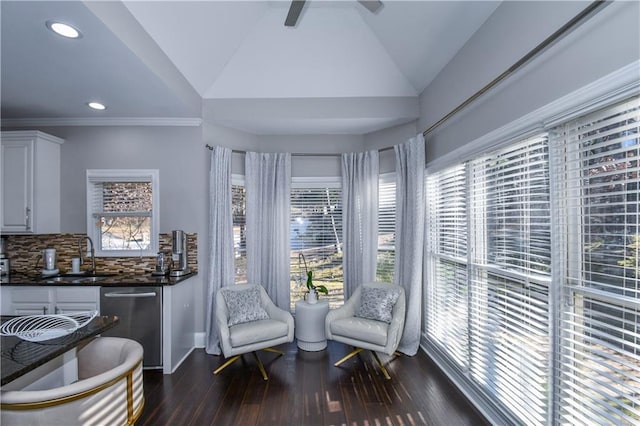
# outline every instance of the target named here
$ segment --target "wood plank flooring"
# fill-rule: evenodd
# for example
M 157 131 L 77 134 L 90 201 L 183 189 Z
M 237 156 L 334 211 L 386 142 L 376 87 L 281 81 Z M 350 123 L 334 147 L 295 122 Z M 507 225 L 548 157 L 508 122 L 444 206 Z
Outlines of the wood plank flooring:
M 370 353 L 365 351 L 338 367 L 332 365 L 351 350 L 347 345 L 330 341 L 327 349 L 319 352 L 306 352 L 298 349 L 295 343 L 278 346 L 287 353 L 281 357 L 265 352 L 258 353 L 269 375 L 269 381 L 263 380 L 252 355 L 248 354 L 215 376 L 211 372 L 223 362 L 224 357 L 205 354 L 204 349 L 195 349 L 173 375 L 163 375 L 160 371 L 144 370 L 144 381 L 146 405 L 137 425 L 339 425 L 352 426 L 403 425 L 483 425 L 488 424 L 423 352 L 413 357 L 400 356 L 388 363 L 387 368 L 393 379 L 385 380 Z M 390 360 L 381 356 L 383 362 Z

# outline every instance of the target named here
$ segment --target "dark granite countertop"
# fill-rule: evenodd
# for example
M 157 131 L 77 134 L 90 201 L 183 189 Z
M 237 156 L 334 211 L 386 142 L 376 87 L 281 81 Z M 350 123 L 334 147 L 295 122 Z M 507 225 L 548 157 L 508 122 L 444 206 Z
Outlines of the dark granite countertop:
M 4 385 L 48 362 L 99 334 L 115 326 L 119 320 L 117 316 L 98 316 L 85 326 L 66 336 L 39 342 L 26 341 L 14 336 L 1 336 L 1 385 Z M 4 322 L 14 317 L 8 316 L 2 316 L 0 321 Z
M 18 286 L 22 285 L 29 286 L 95 286 L 108 287 L 143 286 L 171 286 L 197 275 L 197 271 L 189 274 L 178 277 L 164 276 L 157 276 L 150 273 L 132 274 L 112 274 L 108 273 L 102 274 L 98 273 L 95 278 L 87 275 L 64 275 L 48 277 L 43 277 L 40 275 L 19 274 L 13 273 L 7 276 L 3 276 L 0 281 L 0 285 L 5 286 Z

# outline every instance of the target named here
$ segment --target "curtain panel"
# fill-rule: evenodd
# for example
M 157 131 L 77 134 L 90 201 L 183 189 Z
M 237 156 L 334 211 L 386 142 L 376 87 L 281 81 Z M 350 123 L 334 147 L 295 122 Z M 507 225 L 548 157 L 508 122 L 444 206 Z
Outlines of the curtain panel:
M 346 301 L 361 284 L 375 281 L 377 256 L 378 196 L 379 156 L 378 151 L 373 150 L 367 152 L 342 154 L 343 206 L 343 258 L 344 296 Z
M 290 198 L 291 176 L 291 155 L 287 153 L 263 153 L 247 152 L 245 157 L 246 219 L 247 245 L 247 282 L 262 285 L 276 305 L 281 309 L 290 310 Z
M 396 241 L 394 282 L 404 288 L 407 300 L 404 331 L 397 351 L 413 356 L 417 353 L 420 341 L 422 304 L 422 270 L 425 224 L 425 191 L 424 187 L 425 167 L 425 143 L 423 135 L 419 134 L 405 143 L 394 147 L 396 158 Z
M 210 354 L 219 355 L 221 351 L 219 345 L 219 338 L 215 322 L 216 291 L 223 286 L 232 285 L 234 281 L 233 232 L 231 181 L 231 149 L 220 147 L 213 147 L 210 155 L 209 186 L 209 219 L 208 224 L 209 234 L 208 249 L 209 253 L 207 277 L 207 297 L 206 334 L 206 352 Z

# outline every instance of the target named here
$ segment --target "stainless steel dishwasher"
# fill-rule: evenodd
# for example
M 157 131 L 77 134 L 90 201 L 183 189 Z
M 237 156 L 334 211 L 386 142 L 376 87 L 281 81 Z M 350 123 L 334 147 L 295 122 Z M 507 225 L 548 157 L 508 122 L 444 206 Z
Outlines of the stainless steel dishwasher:
M 143 367 L 148 368 L 162 368 L 162 286 L 146 286 L 144 287 L 101 287 L 100 294 L 100 309 L 101 315 L 115 315 L 120 319 L 117 326 L 101 334 L 104 336 L 123 337 L 132 339 L 142 344 L 144 350 Z

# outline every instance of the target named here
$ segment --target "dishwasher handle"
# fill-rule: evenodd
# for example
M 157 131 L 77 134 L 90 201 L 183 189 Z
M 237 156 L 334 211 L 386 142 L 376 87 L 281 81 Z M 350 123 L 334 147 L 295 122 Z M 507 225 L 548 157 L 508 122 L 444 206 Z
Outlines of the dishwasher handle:
M 109 292 L 111 293 L 106 293 L 102 296 L 109 298 L 137 298 L 154 297 L 158 296 L 156 292 L 151 292 L 131 293 L 127 293 Z

